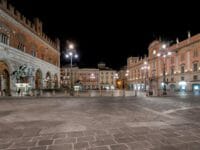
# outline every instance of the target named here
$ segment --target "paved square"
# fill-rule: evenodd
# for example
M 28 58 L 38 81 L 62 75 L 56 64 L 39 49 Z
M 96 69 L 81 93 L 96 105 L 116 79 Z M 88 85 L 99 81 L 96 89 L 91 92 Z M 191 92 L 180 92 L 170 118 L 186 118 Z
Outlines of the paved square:
M 36 99 L 32 98 L 14 99 L 0 99 L 0 149 L 11 150 L 200 150 L 200 97 L 188 96 L 185 97 L 167 97 L 163 98 L 147 97 L 137 97 L 115 98 L 111 97 L 89 98 L 44 98 Z

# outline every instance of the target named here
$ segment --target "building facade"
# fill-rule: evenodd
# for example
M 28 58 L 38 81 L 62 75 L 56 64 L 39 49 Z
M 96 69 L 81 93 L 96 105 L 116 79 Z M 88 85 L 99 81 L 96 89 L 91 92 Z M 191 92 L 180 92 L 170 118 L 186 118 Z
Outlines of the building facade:
M 94 68 L 85 68 L 71 67 L 73 68 L 67 67 L 63 67 L 65 68 L 61 68 L 61 86 L 66 88 L 69 87 L 73 86 L 73 87 L 77 85 L 81 86 L 81 90 L 98 89 L 99 87 L 99 70 Z
M 69 67 L 65 67 L 61 69 L 61 85 L 64 87 L 69 87 L 72 80 L 72 85 L 80 85 L 83 91 L 84 90 L 96 90 L 101 88 L 102 89 L 107 89 L 107 90 L 111 89 L 115 89 L 116 85 L 116 79 L 115 77 L 116 71 L 112 70 L 105 69 L 87 68 L 83 68 L 73 67 L 72 69 Z M 70 74 L 72 74 L 72 78 L 70 78 Z
M 116 87 L 116 79 L 117 81 L 116 71 L 114 70 L 99 70 L 99 74 L 100 78 L 99 77 L 99 82 L 101 89 L 108 89 L 106 90 L 115 89 Z
M 144 63 L 144 61 L 148 61 L 149 68 L 146 73 L 148 79 L 146 83 L 155 95 L 158 95 L 163 89 L 164 84 L 165 84 L 168 92 L 175 92 L 180 91 L 200 93 L 200 34 L 197 34 L 182 41 L 172 45 L 170 45 L 165 49 L 171 55 L 163 55 L 163 57 L 157 57 L 164 42 L 158 41 L 153 41 L 149 46 L 148 51 L 149 53 L 147 58 L 140 59 L 132 57 L 128 58 L 127 62 L 128 64 L 128 68 L 131 74 L 129 78 L 129 83 L 133 86 L 139 83 L 144 83 L 144 79 L 141 68 Z M 165 72 L 165 76 L 164 75 Z M 165 81 L 164 78 L 165 77 Z
M 58 88 L 60 84 L 60 43 L 58 39 L 54 42 L 47 37 L 43 32 L 42 27 L 42 23 L 37 17 L 33 23 L 28 20 L 21 14 L 12 6 L 8 4 L 6 0 L 1 0 L 0 3 L 0 87 L 1 95 L 15 95 L 19 88 L 21 92 L 28 94 L 30 89 Z
M 116 81 L 116 87 L 119 89 L 129 89 L 129 84 L 131 83 L 128 82 L 129 74 L 129 69 L 128 71 L 127 66 L 122 67 L 120 70 L 119 70 L 117 74 L 118 74 L 118 79 Z
M 137 57 L 129 57 L 127 61 L 127 67 L 128 65 L 127 69 L 129 70 L 128 82 L 127 80 L 129 89 L 134 90 L 144 90 L 145 84 L 145 77 L 147 72 L 145 72 L 147 71 L 142 69 L 143 66 L 145 61 L 146 61 L 148 60 L 143 58 Z
M 81 85 L 82 85 L 83 90 L 95 90 L 99 89 L 99 70 L 94 68 L 82 68 L 78 70 L 78 80 L 79 80 Z

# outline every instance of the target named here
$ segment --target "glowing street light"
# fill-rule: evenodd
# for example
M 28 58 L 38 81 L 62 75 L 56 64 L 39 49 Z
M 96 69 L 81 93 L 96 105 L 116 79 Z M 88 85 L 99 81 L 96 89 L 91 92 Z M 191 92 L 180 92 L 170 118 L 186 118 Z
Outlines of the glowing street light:
M 161 47 L 161 49 L 160 49 L 158 54 L 156 55 L 161 58 L 162 56 L 163 58 L 163 83 L 162 81 L 163 85 L 163 95 L 167 95 L 166 82 L 166 62 L 165 61 L 167 60 L 165 60 L 167 56 L 171 56 L 172 54 L 172 52 L 168 51 L 167 44 L 163 44 Z
M 71 80 L 70 87 L 70 95 L 73 96 L 73 90 L 72 75 L 72 68 L 73 58 L 77 59 L 78 58 L 78 54 L 76 52 L 75 47 L 73 43 L 70 43 L 68 46 L 67 50 L 67 54 L 66 55 L 65 54 L 66 58 L 70 58 L 70 82 Z
M 142 71 L 143 69 L 145 78 L 144 81 L 144 90 L 146 93 L 146 84 L 147 84 L 146 80 L 148 77 L 148 71 L 150 68 L 150 66 L 149 66 L 147 61 L 144 61 L 144 63 L 142 67 L 141 68 Z

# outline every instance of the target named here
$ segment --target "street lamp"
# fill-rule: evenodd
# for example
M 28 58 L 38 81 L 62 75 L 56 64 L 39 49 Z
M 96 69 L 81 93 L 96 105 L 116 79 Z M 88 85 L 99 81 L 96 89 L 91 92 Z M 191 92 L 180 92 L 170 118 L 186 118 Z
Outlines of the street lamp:
M 78 54 L 76 52 L 75 47 L 73 43 L 70 43 L 68 46 L 67 50 L 67 54 L 65 55 L 67 59 L 68 57 L 70 60 L 70 95 L 73 96 L 73 90 L 72 75 L 72 68 L 73 58 L 77 59 L 78 58 Z
M 157 56 L 160 58 L 163 58 L 163 95 L 167 95 L 166 82 L 166 57 L 171 55 L 172 53 L 173 52 L 169 52 L 167 46 L 167 44 L 162 44 L 161 49 L 160 47 L 158 54 L 157 52 Z
M 144 81 L 144 90 L 146 93 L 146 89 L 147 81 L 146 81 L 148 78 L 148 71 L 150 68 L 150 66 L 149 66 L 147 61 L 146 60 L 141 68 L 142 71 L 143 69 L 145 78 Z

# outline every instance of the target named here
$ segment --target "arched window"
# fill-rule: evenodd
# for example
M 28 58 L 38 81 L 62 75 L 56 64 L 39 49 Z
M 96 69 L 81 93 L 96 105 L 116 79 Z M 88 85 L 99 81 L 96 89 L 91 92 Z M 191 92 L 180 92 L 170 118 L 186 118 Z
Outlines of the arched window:
M 197 72 L 198 70 L 198 62 L 194 62 L 193 65 L 193 72 Z
M 37 47 L 33 44 L 32 43 L 31 50 L 31 55 L 34 57 L 36 57 L 36 51 Z
M 9 38 L 6 34 L 2 33 L 0 33 L 0 42 L 5 44 L 8 45 L 9 43 Z
M 17 41 L 18 39 L 17 49 L 21 50 L 21 51 L 25 52 L 25 44 L 23 44 L 27 41 L 26 40 L 24 36 L 25 35 L 19 34 L 17 34 Z
M 11 31 L 7 25 L 1 22 L 0 23 L 0 43 L 5 43 L 3 44 L 9 45 L 9 38 Z

